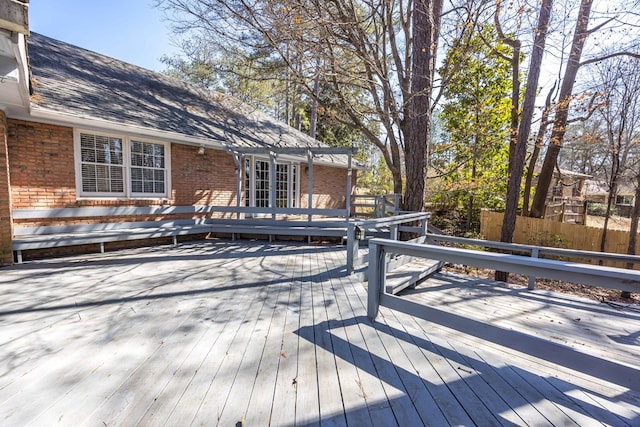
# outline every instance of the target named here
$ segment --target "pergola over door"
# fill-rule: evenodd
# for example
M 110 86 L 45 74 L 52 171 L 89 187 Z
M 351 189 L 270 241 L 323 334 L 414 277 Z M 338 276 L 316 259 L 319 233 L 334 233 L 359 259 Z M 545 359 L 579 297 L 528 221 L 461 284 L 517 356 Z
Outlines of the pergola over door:
M 300 161 L 290 159 L 306 160 L 308 165 L 308 205 L 309 209 L 305 211 L 311 221 L 313 204 L 313 171 L 314 157 L 318 155 L 347 155 L 346 204 L 345 215 L 348 219 L 350 209 L 352 174 L 352 157 L 354 150 L 349 148 L 327 147 L 315 147 L 313 148 L 241 148 L 227 149 L 235 158 L 237 169 L 237 206 L 242 207 L 244 197 L 244 207 L 264 208 L 271 211 L 271 216 L 275 219 L 277 213 L 284 210 L 293 214 L 300 213 L 299 203 L 300 199 Z

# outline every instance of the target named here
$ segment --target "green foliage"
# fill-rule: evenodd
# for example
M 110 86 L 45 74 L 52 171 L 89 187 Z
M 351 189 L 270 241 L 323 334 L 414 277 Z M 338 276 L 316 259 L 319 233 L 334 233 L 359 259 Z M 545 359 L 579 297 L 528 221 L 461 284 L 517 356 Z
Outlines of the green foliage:
M 434 145 L 432 163 L 442 177 L 442 188 L 449 200 L 454 200 L 458 206 L 465 206 L 472 211 L 482 207 L 498 209 L 504 207 L 504 196 L 506 192 L 508 165 L 508 127 L 510 122 L 511 90 L 510 63 L 495 53 L 509 48 L 497 42 L 493 26 L 486 25 L 480 34 L 471 38 L 464 49 L 452 49 L 447 52 L 446 65 L 439 71 L 447 81 L 444 91 L 445 102 L 438 116 L 444 132 Z M 484 40 L 493 41 L 494 48 L 488 47 Z
M 468 223 L 467 213 L 459 209 L 449 209 L 437 208 L 432 211 L 432 215 L 430 219 L 430 224 L 442 230 L 445 234 L 459 237 L 480 238 L 479 229 L 480 231 L 480 209 L 474 209 L 472 217 L 472 221 L 470 225 Z
M 250 105 L 277 117 L 279 105 L 283 98 L 284 87 L 282 83 L 268 76 L 278 73 L 283 67 L 282 63 L 265 56 L 261 50 L 257 50 L 248 56 L 244 56 L 247 52 L 219 51 L 212 52 L 211 44 L 195 36 L 183 42 L 184 56 L 171 57 L 165 56 L 160 59 L 167 66 L 165 74 L 175 77 L 209 90 L 216 90 L 233 96 Z
M 383 159 L 380 158 L 376 163 L 366 169 L 358 178 L 358 188 L 365 190 L 366 194 L 389 194 L 393 192 L 393 179 L 390 171 Z
M 160 60 L 168 67 L 164 73 L 172 77 L 182 79 L 198 86 L 211 89 L 216 87 L 218 80 L 210 64 L 201 60 L 194 60 L 190 61 L 178 56 L 174 57 L 169 57 L 165 55 Z
M 606 216 L 607 204 L 605 203 L 588 203 L 587 208 L 587 215 L 599 216 L 603 217 Z M 617 211 L 615 207 L 612 207 L 610 215 L 613 216 L 617 215 Z
M 169 57 L 165 56 L 161 60 L 167 67 L 165 73 L 209 90 L 217 90 L 228 94 L 287 123 L 309 134 L 312 101 L 308 94 L 305 94 L 303 84 L 297 82 L 285 62 L 259 46 L 253 49 L 232 49 L 212 51 L 211 44 L 196 35 L 183 42 L 184 56 Z M 331 146 L 359 148 L 356 160 L 367 163 L 369 150 L 361 148 L 364 140 L 361 132 L 346 124 L 348 120 L 340 116 L 338 107 L 333 103 L 330 90 L 325 85 L 320 87 L 320 97 L 321 105 L 318 110 L 316 134 L 317 139 Z M 289 105 L 288 118 L 286 105 Z M 306 82 L 307 88 L 312 82 Z

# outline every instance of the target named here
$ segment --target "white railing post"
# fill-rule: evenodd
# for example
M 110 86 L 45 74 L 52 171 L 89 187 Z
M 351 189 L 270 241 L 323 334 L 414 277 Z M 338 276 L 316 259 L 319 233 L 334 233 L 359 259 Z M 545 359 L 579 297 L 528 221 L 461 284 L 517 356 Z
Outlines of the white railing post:
M 369 244 L 369 259 L 368 282 L 368 291 L 367 314 L 369 320 L 374 321 L 378 313 L 381 293 L 384 291 L 386 271 L 386 267 L 385 252 L 383 248 L 372 240 Z
M 394 224 L 390 226 L 390 237 L 388 237 L 392 240 L 398 240 L 398 224 Z
M 536 277 L 534 276 L 529 276 L 528 281 L 528 288 L 529 290 L 533 290 L 535 289 L 535 285 Z M 538 247 L 534 247 L 531 251 L 531 257 L 534 258 L 539 258 L 539 249 Z
M 363 234 L 362 230 L 357 224 L 352 222 L 347 222 L 347 273 L 350 274 L 354 271 L 359 258 L 359 241 L 363 238 L 362 234 Z
M 426 236 L 428 227 L 428 217 L 425 218 L 421 220 L 421 236 Z

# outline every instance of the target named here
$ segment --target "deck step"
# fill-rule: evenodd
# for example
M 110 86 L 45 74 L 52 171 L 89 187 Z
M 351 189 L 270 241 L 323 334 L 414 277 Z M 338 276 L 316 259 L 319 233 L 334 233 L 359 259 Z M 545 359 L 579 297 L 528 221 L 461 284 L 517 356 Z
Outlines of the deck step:
M 385 292 L 391 294 L 396 294 L 408 287 L 415 286 L 421 280 L 429 276 L 438 271 L 442 268 L 443 263 L 437 260 L 421 259 L 413 259 L 413 260 L 396 268 L 387 274 L 385 285 Z

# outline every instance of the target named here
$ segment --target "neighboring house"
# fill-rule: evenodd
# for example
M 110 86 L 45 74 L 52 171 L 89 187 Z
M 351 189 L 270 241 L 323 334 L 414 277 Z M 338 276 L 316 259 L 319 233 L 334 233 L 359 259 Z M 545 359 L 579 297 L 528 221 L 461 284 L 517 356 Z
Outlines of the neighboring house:
M 597 203 L 606 203 L 608 195 L 608 187 L 607 183 L 603 181 L 593 180 L 587 180 L 585 183 L 585 199 L 590 202 Z
M 618 185 L 615 203 L 614 203 L 617 215 L 629 217 L 631 213 L 635 200 L 635 188 L 627 182 L 625 182 Z M 585 197 L 588 202 L 606 204 L 609 193 L 608 185 L 605 181 L 588 180 L 585 185 Z
M 251 107 L 223 94 L 206 91 L 179 80 L 34 33 L 28 34 L 28 24 L 19 15 L 0 20 L 0 265 L 11 257 L 12 211 L 16 209 L 42 209 L 84 207 L 177 205 L 345 208 L 356 182 L 349 150 L 331 148 Z
M 552 184 L 547 195 L 547 201 L 585 201 L 585 182 L 593 176 L 590 175 L 574 172 L 562 169 L 558 173 L 558 169 L 555 169 L 553 175 Z M 536 177 L 540 172 L 540 167 L 536 167 Z M 533 186 L 537 185 L 537 177 L 534 180 Z

